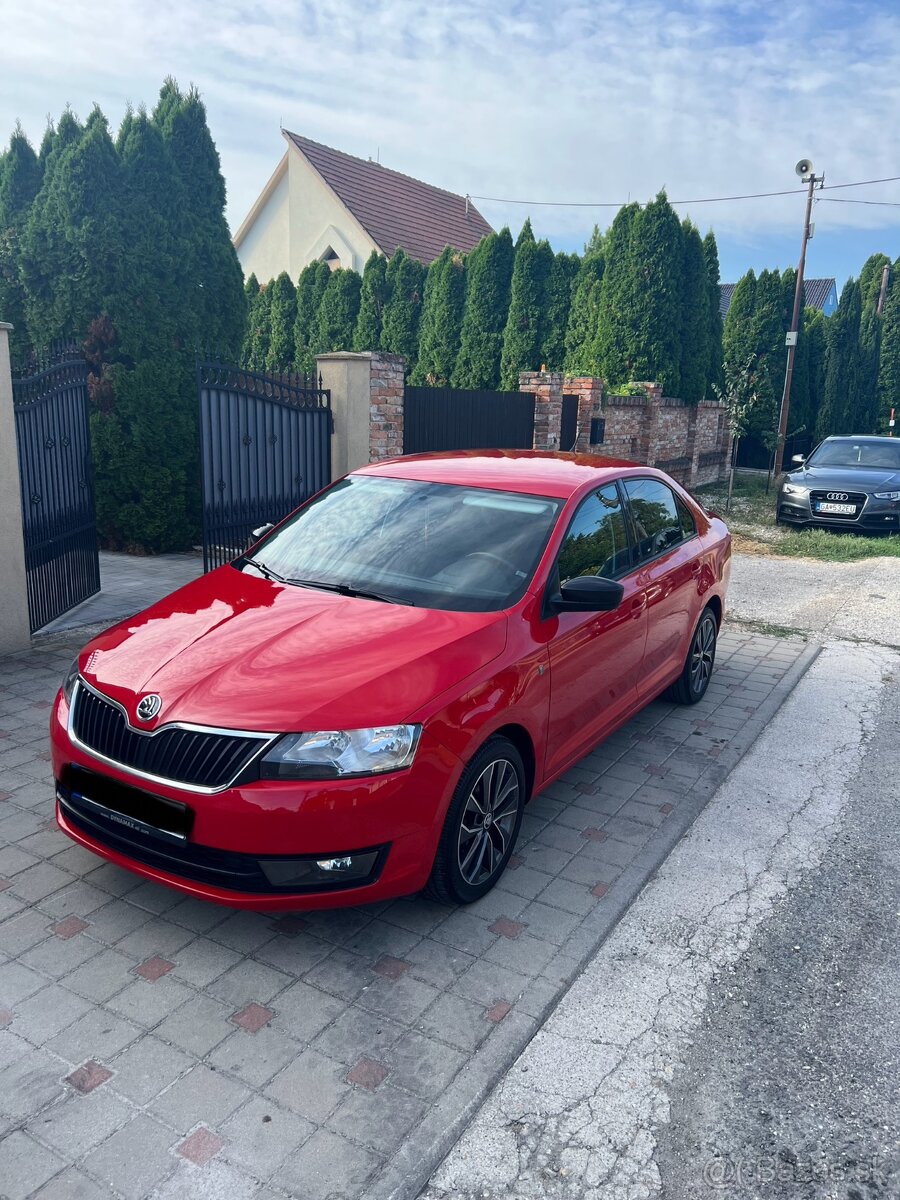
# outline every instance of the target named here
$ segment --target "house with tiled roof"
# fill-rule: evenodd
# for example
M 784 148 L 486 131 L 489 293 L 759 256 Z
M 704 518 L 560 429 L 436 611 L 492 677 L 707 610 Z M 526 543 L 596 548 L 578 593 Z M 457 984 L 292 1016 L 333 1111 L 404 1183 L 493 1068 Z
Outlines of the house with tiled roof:
M 372 160 L 360 159 L 286 130 L 281 130 L 287 146 L 280 163 L 233 238 L 246 277 L 253 272 L 262 283 L 286 270 L 294 281 L 307 263 L 323 259 L 334 269 L 340 267 L 361 271 L 373 249 L 390 257 L 398 247 L 427 265 L 448 245 L 466 253 L 493 230 L 467 197 L 427 184 Z
M 832 316 L 838 305 L 838 296 L 835 278 L 830 278 L 804 279 L 804 295 L 805 305 L 822 311 L 825 316 Z M 736 285 L 733 282 L 719 285 L 720 299 L 720 312 L 723 321 L 728 312 Z

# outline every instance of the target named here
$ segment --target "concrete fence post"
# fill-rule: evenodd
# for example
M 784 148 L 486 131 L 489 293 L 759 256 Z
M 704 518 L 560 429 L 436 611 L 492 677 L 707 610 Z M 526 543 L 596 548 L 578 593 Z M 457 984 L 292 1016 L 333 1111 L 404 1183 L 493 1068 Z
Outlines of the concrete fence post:
M 404 378 L 405 362 L 402 356 L 378 352 L 335 352 L 317 356 L 316 363 L 324 387 L 330 390 L 334 427 L 332 446 L 332 476 L 337 478 L 370 462 L 402 455 L 404 432 Z
M 0 656 L 29 647 L 30 639 L 24 547 L 23 522 L 20 494 L 20 478 L 14 417 L 9 342 L 9 334 L 12 328 L 8 323 L 0 322 L 0 553 L 3 565 L 0 571 Z

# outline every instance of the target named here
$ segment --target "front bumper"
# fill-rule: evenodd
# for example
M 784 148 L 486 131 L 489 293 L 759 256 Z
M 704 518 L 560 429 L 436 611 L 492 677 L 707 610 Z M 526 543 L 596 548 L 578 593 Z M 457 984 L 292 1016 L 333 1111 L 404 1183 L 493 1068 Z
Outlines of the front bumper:
M 70 741 L 67 730 L 68 706 L 60 693 L 51 715 L 51 751 L 57 787 L 57 821 L 65 833 L 89 850 L 148 879 L 174 887 L 188 895 L 239 908 L 270 910 L 347 906 L 411 894 L 421 889 L 429 876 L 446 811 L 463 764 L 424 731 L 412 766 L 406 770 L 368 778 L 327 781 L 253 781 L 211 795 L 189 792 L 167 784 L 148 783 L 132 773 L 98 761 Z M 347 882 L 338 873 L 324 881 L 321 871 L 313 871 L 314 882 L 300 886 L 272 883 L 273 867 L 295 860 L 314 861 L 368 855 L 364 878 Z M 188 808 L 187 834 L 177 838 L 149 821 L 135 820 L 133 804 L 116 802 L 116 788 L 132 799 L 133 789 Z M 103 806 L 82 802 L 91 790 L 87 772 L 103 778 Z
M 859 512 L 853 517 L 836 516 L 814 512 L 809 495 L 805 496 L 785 493 L 782 488 L 778 495 L 777 516 L 779 521 L 801 527 L 812 526 L 860 533 L 889 532 L 900 530 L 900 502 L 879 500 L 870 495 L 866 497 Z

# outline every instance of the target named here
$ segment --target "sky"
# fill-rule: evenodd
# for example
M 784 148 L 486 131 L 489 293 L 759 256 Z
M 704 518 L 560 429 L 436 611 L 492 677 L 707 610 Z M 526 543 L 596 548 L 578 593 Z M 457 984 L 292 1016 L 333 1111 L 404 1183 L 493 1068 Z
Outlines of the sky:
M 525 217 L 558 249 L 581 249 L 595 222 L 605 228 L 621 201 L 649 199 L 664 187 L 681 214 L 718 236 L 723 281 L 735 280 L 748 268 L 795 266 L 802 232 L 803 189 L 793 170 L 798 159 L 810 158 L 829 186 L 900 175 L 900 4 L 895 0 L 395 0 L 158 0 L 30 0 L 26 5 L 0 0 L 0 138 L 20 120 L 34 144 L 68 103 L 83 118 L 97 102 L 116 127 L 128 104 L 152 106 L 166 74 L 200 89 L 222 160 L 231 228 L 236 229 L 283 154 L 282 127 L 474 198 L 490 223 L 517 231 Z M 836 276 L 839 286 L 875 251 L 900 256 L 900 182 L 819 192 L 807 265 L 808 276 Z M 784 190 L 787 196 L 701 204 L 699 198 Z M 612 207 L 538 206 L 538 200 Z

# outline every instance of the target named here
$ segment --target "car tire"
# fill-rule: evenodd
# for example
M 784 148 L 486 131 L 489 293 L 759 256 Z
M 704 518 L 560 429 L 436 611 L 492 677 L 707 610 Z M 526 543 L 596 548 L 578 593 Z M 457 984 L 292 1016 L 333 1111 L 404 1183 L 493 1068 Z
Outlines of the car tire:
M 503 874 L 519 834 L 526 797 L 526 777 L 521 755 L 513 743 L 503 736 L 495 736 L 485 743 L 464 769 L 448 809 L 430 878 L 424 890 L 426 897 L 443 903 L 460 904 L 472 903 L 486 894 Z
M 718 621 L 711 607 L 706 607 L 702 614 L 693 635 L 682 672 L 678 680 L 666 690 L 665 697 L 678 704 L 689 705 L 695 704 L 703 698 L 708 687 L 714 666 L 718 631 Z

